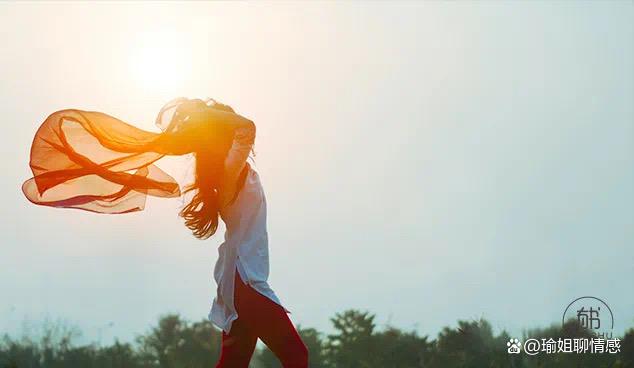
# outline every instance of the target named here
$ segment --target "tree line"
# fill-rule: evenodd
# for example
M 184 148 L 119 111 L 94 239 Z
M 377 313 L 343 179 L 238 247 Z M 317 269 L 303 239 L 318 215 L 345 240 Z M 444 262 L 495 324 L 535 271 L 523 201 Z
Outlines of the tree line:
M 348 310 L 331 317 L 334 333 L 325 335 L 313 328 L 297 328 L 308 348 L 311 368 L 476 368 L 484 367 L 497 368 L 601 367 L 618 368 L 634 367 L 634 327 L 621 336 L 620 353 L 586 354 L 567 353 L 527 355 L 523 353 L 510 355 L 507 351 L 507 343 L 512 336 L 503 331 L 496 335 L 487 320 L 458 321 L 457 326 L 443 328 L 433 340 L 414 331 L 406 331 L 393 327 L 377 328 L 374 315 L 366 311 Z M 73 343 L 78 331 L 56 327 L 47 328 L 39 339 L 24 337 L 15 339 L 5 334 L 0 341 L 0 368 L 58 368 L 67 367 L 92 368 L 212 368 L 220 355 L 221 332 L 206 320 L 191 323 L 175 313 L 161 317 L 156 325 L 130 343 L 117 341 L 107 347 L 95 344 L 77 345 Z M 530 330 L 522 338 L 592 338 L 591 332 L 583 328 L 574 319 L 565 324 Z M 251 368 L 278 368 L 280 364 L 271 351 L 265 347 L 256 350 L 251 362 Z

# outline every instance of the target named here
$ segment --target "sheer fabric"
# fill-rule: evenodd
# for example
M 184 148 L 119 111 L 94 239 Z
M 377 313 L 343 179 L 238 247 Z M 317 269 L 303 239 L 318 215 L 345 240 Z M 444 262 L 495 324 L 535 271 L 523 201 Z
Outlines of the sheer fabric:
M 33 203 L 52 207 L 75 208 L 100 213 L 112 214 L 139 211 L 144 208 L 147 195 L 162 197 L 177 197 L 181 195 L 180 187 L 174 178 L 153 164 L 164 155 L 181 155 L 197 149 L 209 132 L 201 131 L 206 128 L 204 124 L 191 124 L 185 129 L 183 123 L 189 118 L 180 119 L 174 118 L 179 106 L 190 99 L 178 98 L 167 103 L 158 114 L 156 124 L 163 132 L 157 133 L 146 131 L 101 112 L 70 109 L 54 112 L 42 123 L 33 140 L 30 155 L 30 167 L 34 176 L 22 184 L 23 194 Z

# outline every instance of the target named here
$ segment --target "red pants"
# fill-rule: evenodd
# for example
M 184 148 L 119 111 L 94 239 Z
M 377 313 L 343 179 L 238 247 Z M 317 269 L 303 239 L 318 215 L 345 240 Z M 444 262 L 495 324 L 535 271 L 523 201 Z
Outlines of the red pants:
M 244 283 L 236 269 L 235 278 L 234 304 L 238 314 L 238 319 L 234 321 L 229 334 L 222 332 L 222 345 L 220 358 L 215 368 L 248 368 L 258 337 L 262 340 L 281 362 L 284 368 L 308 368 L 308 350 L 286 313 L 283 307 L 274 302 Z

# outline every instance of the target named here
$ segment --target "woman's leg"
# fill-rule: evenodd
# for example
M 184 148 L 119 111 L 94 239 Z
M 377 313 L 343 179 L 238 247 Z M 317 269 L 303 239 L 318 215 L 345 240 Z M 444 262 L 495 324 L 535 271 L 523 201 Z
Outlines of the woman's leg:
M 239 320 L 234 321 L 231 330 L 229 334 L 222 332 L 222 342 L 220 358 L 215 368 L 248 368 L 251 358 L 253 354 L 258 337 L 254 334 Z
M 245 307 L 245 301 L 248 306 L 249 293 L 239 276 L 237 269 L 234 281 L 234 304 L 238 313 L 238 319 L 234 321 L 229 334 L 222 332 L 222 340 L 221 353 L 216 368 L 248 368 L 249 363 L 254 352 L 258 336 L 252 328 L 249 313 L 251 308 Z
M 244 285 L 238 278 L 237 282 L 241 283 L 236 287 L 241 289 L 242 303 L 241 308 L 245 319 L 244 322 L 248 324 L 251 331 L 262 340 L 277 357 L 281 362 L 284 368 L 308 368 L 308 352 L 306 347 L 302 340 L 282 306 L 279 305 L 247 285 Z
M 277 304 L 269 300 L 270 304 L 275 304 L 269 306 L 271 310 L 267 312 L 258 329 L 258 336 L 280 360 L 284 368 L 308 368 L 308 351 L 297 331 L 284 310 Z

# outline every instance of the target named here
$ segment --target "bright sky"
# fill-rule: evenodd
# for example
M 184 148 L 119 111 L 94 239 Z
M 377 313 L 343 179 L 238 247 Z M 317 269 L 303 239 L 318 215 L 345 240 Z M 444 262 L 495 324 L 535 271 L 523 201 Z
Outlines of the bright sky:
M 328 332 L 332 315 L 352 307 L 377 313 L 377 322 L 436 336 L 439 329 L 460 320 L 483 317 L 512 332 L 557 323 L 569 301 L 588 294 L 606 300 L 614 313 L 617 333 L 634 326 L 634 116 L 634 3 L 628 2 L 358 2 L 188 3 L 0 4 L 0 93 L 4 132 L 0 153 L 5 175 L 0 185 L 2 243 L 0 249 L 0 332 L 16 333 L 47 318 L 63 319 L 83 329 L 86 340 L 120 338 L 128 341 L 167 312 L 178 312 L 195 321 L 206 317 L 216 288 L 211 274 L 221 236 L 202 242 L 194 239 L 177 216 L 179 200 L 152 199 L 143 212 L 116 216 L 38 207 L 24 199 L 19 187 L 29 176 L 28 157 L 31 140 L 39 124 L 53 111 L 70 108 L 102 111 L 149 130 L 161 105 L 175 96 L 212 97 L 230 104 L 257 123 L 256 161 L 268 198 L 272 287 L 291 312 L 294 322 Z M 187 158 L 171 158 L 158 164 L 184 181 Z

